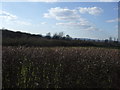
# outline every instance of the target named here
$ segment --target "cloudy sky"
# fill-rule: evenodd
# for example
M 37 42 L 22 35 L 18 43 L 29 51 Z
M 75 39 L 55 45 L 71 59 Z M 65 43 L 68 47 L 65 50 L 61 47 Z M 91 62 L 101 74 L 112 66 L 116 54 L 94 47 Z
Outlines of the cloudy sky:
M 2 0 L 0 1 L 7 2 L 118 2 L 120 0 Z
M 116 37 L 117 39 L 118 29 L 118 5 L 117 1 L 119 0 L 113 0 L 117 2 L 88 2 L 52 2 L 52 3 L 47 0 L 48 2 L 4 2 L 0 3 L 0 6 L 2 6 L 2 8 L 0 11 L 0 21 L 3 21 L 1 22 L 0 23 L 0 28 L 4 27 L 12 30 L 17 31 L 17 30 L 30 33 L 41 34 L 45 35 L 46 33 L 50 32 L 53 34 L 57 32 L 65 32 L 63 33 L 68 34 L 71 36 L 75 38 L 85 38 L 104 39 L 111 37 L 109 36 Z M 25 0 L 28 1 L 34 1 L 32 0 Z M 38 1 L 43 1 L 41 0 L 35 0 Z M 111 0 L 105 0 L 108 1 L 113 1 Z M 96 0 L 99 1 L 103 1 L 101 0 Z M 13 1 L 15 0 L 11 0 Z

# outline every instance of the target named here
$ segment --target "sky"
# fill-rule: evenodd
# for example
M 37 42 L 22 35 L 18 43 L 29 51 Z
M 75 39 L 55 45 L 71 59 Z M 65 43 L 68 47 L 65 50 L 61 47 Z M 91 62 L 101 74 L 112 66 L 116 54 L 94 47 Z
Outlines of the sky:
M 50 32 L 52 34 L 62 32 L 64 32 L 65 35 L 68 34 L 72 37 L 75 38 L 83 38 L 102 39 L 108 39 L 109 37 L 113 37 L 117 38 L 118 36 L 118 20 L 119 22 L 118 15 L 118 5 L 117 1 L 119 0 L 116 0 L 116 2 L 57 2 L 58 0 L 54 2 L 49 2 L 49 0 L 46 1 L 48 2 L 32 2 L 32 0 L 25 0 L 31 2 L 5 2 L 2 0 L 3 2 L 0 3 L 0 7 L 2 6 L 1 10 L 0 11 L 0 22 L 0 28 L 4 28 L 2 27 L 15 31 L 19 31 L 37 34 L 40 34 L 45 35 Z M 111 0 L 105 0 L 108 1 L 113 1 Z M 41 0 L 40 0 L 38 1 L 43 1 Z M 98 1 L 103 1 L 101 0 L 100 0 Z M 13 1 L 15 0 L 11 0 Z M 79 0 L 75 0 L 77 1 Z
M 120 0 L 0 0 L 3 2 L 118 2 Z

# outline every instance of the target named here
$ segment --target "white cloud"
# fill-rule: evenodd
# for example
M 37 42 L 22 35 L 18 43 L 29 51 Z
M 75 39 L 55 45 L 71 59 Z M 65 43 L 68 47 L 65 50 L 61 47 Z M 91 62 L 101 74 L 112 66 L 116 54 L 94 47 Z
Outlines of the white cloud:
M 81 7 L 80 6 L 79 11 L 80 13 L 84 14 L 88 13 L 86 14 L 97 15 L 98 15 L 102 13 L 103 11 L 104 10 L 98 7 L 83 7 L 85 8 Z
M 6 20 L 13 20 L 17 19 L 17 16 L 9 13 L 5 11 L 1 11 L 0 9 L 0 18 L 2 18 Z
M 66 27 L 76 29 L 74 28 L 79 28 L 79 30 L 98 30 L 95 26 L 89 23 L 89 22 L 85 24 L 82 24 L 85 22 L 69 22 L 65 23 L 56 23 L 56 25 L 65 26 Z
M 108 21 L 105 21 L 109 23 L 120 22 L 120 18 L 116 18 L 117 19 L 106 20 Z
M 19 20 L 19 18 L 17 16 L 5 11 L 1 11 L 0 9 L 0 19 L 2 22 L 2 23 L 6 24 L 10 24 L 17 25 L 15 24 L 20 25 L 31 25 L 31 23 L 21 20 Z
M 68 22 L 62 23 L 64 22 L 60 23 L 56 23 L 56 25 L 68 26 L 81 27 L 87 27 L 87 28 L 91 27 L 90 23 L 86 20 L 82 18 L 80 19 L 78 20 L 80 21 Z
M 20 21 L 18 20 L 13 22 L 19 25 L 24 25 L 27 26 L 32 24 L 30 22 Z
M 56 25 L 58 25 L 66 27 L 68 27 L 72 28 L 70 27 L 77 28 L 85 30 L 97 30 L 97 29 L 94 25 L 84 18 L 82 18 L 78 12 L 80 12 L 76 9 L 71 9 L 65 8 L 55 7 L 57 8 L 52 8 L 48 10 L 48 13 L 45 13 L 44 16 L 46 18 L 51 18 L 62 22 L 56 23 Z
M 47 24 L 47 22 L 41 22 L 42 25 Z
M 52 8 L 48 10 L 48 13 L 45 13 L 44 16 L 46 18 L 53 18 L 57 20 L 74 20 L 79 18 L 81 16 L 78 15 L 76 10 L 72 10 L 65 8 L 55 7 L 57 8 Z

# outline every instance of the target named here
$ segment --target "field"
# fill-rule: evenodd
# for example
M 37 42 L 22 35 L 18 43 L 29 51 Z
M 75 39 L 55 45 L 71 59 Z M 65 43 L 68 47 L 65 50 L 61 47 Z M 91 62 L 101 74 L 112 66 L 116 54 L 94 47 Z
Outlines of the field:
M 109 49 L 103 48 L 85 47 L 48 47 L 50 48 L 44 47 L 25 47 L 21 46 L 23 47 L 3 47 L 2 54 L 3 54 L 2 59 L 2 65 L 3 73 L 2 71 L 3 78 L 2 82 L 3 88 L 120 88 L 120 58 L 119 60 L 120 55 L 118 49 Z

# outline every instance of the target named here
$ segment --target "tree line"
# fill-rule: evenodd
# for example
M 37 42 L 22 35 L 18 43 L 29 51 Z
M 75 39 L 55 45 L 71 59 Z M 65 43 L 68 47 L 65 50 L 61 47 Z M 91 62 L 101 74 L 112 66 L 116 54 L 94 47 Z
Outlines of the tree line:
M 73 38 L 69 35 L 66 35 L 62 32 L 56 33 L 52 35 L 51 34 L 50 32 L 48 33 L 44 36 L 40 34 L 36 34 L 38 35 L 34 34 L 26 33 L 18 31 L 16 32 L 9 30 L 5 29 L 1 29 L 2 33 L 2 45 L 5 46 L 36 46 L 47 47 L 62 46 L 87 46 L 102 47 L 118 47 L 120 46 L 120 42 L 119 44 L 118 40 L 112 40 L 111 36 L 109 39 L 105 39 L 104 41 L 96 40 L 82 40 L 78 38 Z

